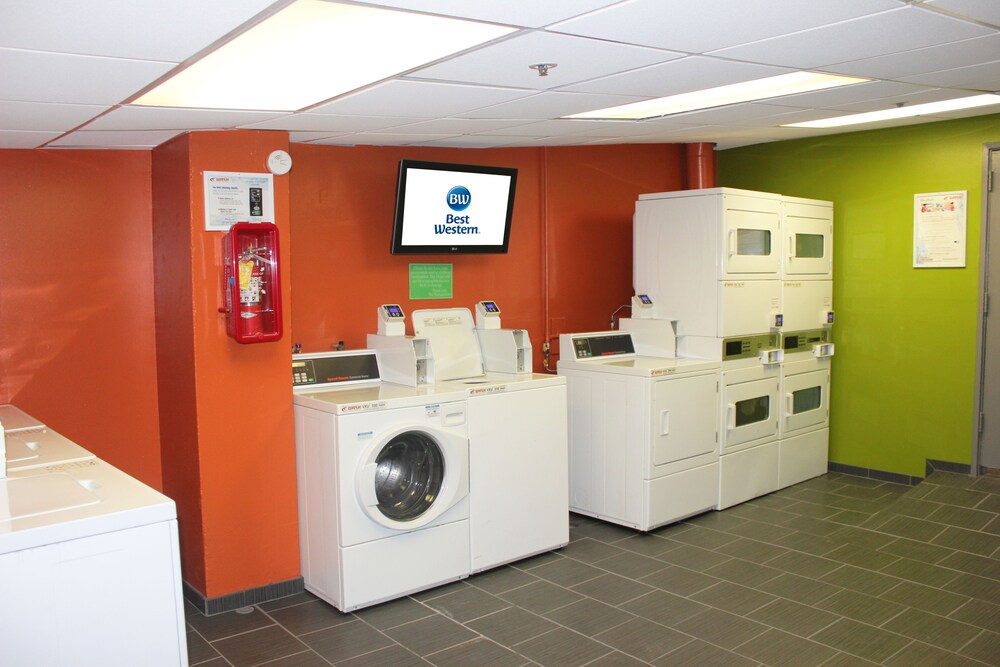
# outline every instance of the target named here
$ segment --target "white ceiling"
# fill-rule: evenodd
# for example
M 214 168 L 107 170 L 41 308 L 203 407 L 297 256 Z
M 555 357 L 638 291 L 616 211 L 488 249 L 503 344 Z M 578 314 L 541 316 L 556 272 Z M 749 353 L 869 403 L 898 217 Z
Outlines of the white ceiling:
M 950 118 L 1000 113 L 998 106 L 849 128 L 821 130 L 782 128 L 782 124 L 1000 91 L 1000 0 L 373 0 L 361 3 L 494 22 L 521 28 L 510 36 L 295 113 L 138 107 L 125 103 L 175 68 L 232 38 L 287 0 L 6 0 L 0 6 L 0 148 L 102 148 L 149 149 L 187 130 L 240 128 L 288 130 L 292 141 L 337 145 L 418 145 L 477 148 L 481 147 L 642 143 L 715 142 L 720 148 Z M 568 114 L 799 70 L 806 69 L 873 78 L 870 83 L 640 121 L 561 120 Z M 537 63 L 558 63 L 544 78 L 527 66 Z

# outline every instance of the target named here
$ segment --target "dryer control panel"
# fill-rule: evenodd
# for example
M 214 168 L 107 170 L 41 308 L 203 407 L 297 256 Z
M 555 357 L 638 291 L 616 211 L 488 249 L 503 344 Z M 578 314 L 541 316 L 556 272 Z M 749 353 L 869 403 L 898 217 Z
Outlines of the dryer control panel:
M 380 381 L 380 375 L 376 352 L 372 349 L 346 352 L 332 352 L 294 355 L 292 359 L 292 379 L 293 389 L 337 386 L 365 382 Z
M 767 351 L 780 349 L 780 335 L 776 333 L 722 339 L 722 361 L 729 361 L 737 359 L 754 358 Z

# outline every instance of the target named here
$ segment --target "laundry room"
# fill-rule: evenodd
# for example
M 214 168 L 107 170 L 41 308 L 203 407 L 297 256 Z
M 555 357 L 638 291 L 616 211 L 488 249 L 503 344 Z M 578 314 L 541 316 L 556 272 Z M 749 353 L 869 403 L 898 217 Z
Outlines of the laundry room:
M 121 591 L 160 605 L 151 621 L 182 635 L 177 653 L 156 664 L 226 665 L 425 664 L 708 664 L 776 664 L 789 655 L 884 662 L 939 658 L 994 665 L 1000 657 L 1000 486 L 979 468 L 998 469 L 977 447 L 982 420 L 983 321 L 987 215 L 996 216 L 996 196 L 984 174 L 1000 143 L 998 106 L 814 134 L 795 128 L 756 139 L 731 123 L 690 123 L 635 141 L 617 120 L 580 143 L 549 128 L 536 137 L 482 122 L 476 135 L 423 140 L 333 133 L 312 125 L 321 114 L 282 127 L 279 113 L 226 127 L 205 119 L 140 119 L 130 96 L 165 74 L 117 75 L 128 92 L 102 101 L 74 88 L 54 69 L 42 71 L 68 93 L 46 97 L 24 82 L 1 85 L 0 157 L 0 395 L 8 465 L 4 482 L 65 498 L 81 525 L 114 524 L 93 506 L 114 498 L 115 521 L 145 512 L 149 523 L 121 523 L 122 531 L 155 531 L 171 555 L 144 582 L 170 576 L 172 589 Z M 833 253 L 823 322 L 795 327 L 803 339 L 777 337 L 786 363 L 758 373 L 776 386 L 770 404 L 784 403 L 783 381 L 813 391 L 826 419 L 773 425 L 773 435 L 728 447 L 717 404 L 760 357 L 756 348 L 745 363 L 702 348 L 681 323 L 668 326 L 673 353 L 650 355 L 642 305 L 637 270 L 637 202 L 702 190 L 829 204 Z M 304 535 L 357 498 L 340 487 L 307 497 L 303 479 L 324 486 L 329 454 L 301 435 L 305 427 L 363 444 L 395 435 L 388 412 L 465 443 L 440 460 L 470 473 L 443 513 L 401 536 L 395 524 L 359 529 L 360 540 L 394 539 L 392 548 L 352 552 L 353 543 L 306 544 Z M 516 170 L 508 241 L 504 252 L 392 252 L 401 161 Z M 280 310 L 273 341 L 241 343 L 227 329 L 225 229 L 207 229 L 206 173 L 268 176 Z M 959 192 L 965 207 L 961 266 L 916 267 L 914 196 Z M 631 423 L 682 434 L 696 396 L 711 404 L 709 430 L 685 464 L 657 461 L 631 481 L 615 465 L 635 464 Z M 81 534 L 56 528 L 29 545 L 15 533 L 54 509 L 22 506 L 9 488 L 0 563 L 23 568 L 31 549 Z M 56 603 L 81 619 L 100 586 L 82 587 L 73 605 L 34 591 L 57 579 L 39 566 L 17 586 L 0 576 L 0 592 L 26 600 L 24 617 L 44 623 Z M 317 391 L 288 381 L 294 359 L 366 359 L 374 375 Z M 1000 19 L 990 7 L 974 20 L 960 19 L 973 3 L 939 0 L 948 12 L 883 0 L 884 11 L 918 12 L 976 28 L 958 35 L 989 69 L 976 39 L 997 41 Z M 482 354 L 492 328 L 514 335 L 523 367 L 494 373 L 483 356 L 473 370 L 451 371 L 463 344 Z M 438 383 L 389 379 L 388 346 L 430 340 Z M 429 105 L 422 122 L 445 122 L 455 82 L 442 78 L 402 77 L 392 85 L 425 87 L 408 101 Z M 681 413 L 612 411 L 614 400 L 646 391 L 667 376 Z M 60 50 L 35 26 L 36 45 L 0 30 L 0 60 L 24 78 L 18 58 Z M 566 348 L 611 333 L 606 370 Z M 358 105 L 355 119 L 403 114 L 391 97 Z M 562 63 L 517 85 L 538 94 L 572 66 Z M 601 459 L 581 459 L 572 442 L 602 433 Z M 186 60 L 272 6 L 260 6 L 181 58 Z M 80 637 L 130 623 L 106 611 L 113 620 L 80 622 Z M 67 105 L 63 126 L 21 105 Z M 816 456 L 782 458 L 782 442 L 805 440 Z M 413 276 L 431 270 L 446 293 L 423 294 Z M 557 5 L 532 31 L 585 12 Z M 385 306 L 399 306 L 403 327 L 385 336 Z M 652 490 L 611 498 L 611 489 L 634 482 Z M 53 648 L 38 665 L 77 664 Z M 112 139 L 116 112 L 138 118 Z M 24 625 L 16 610 L 0 612 L 7 630 Z M 465 84 L 489 108 L 488 83 Z M 267 159 L 278 152 L 292 167 L 274 171 Z M 131 645 L 156 646 L 164 637 L 138 635 Z M 338 592 L 337 576 L 366 585 Z M 651 356 L 698 358 L 641 365 Z M 335 529 L 342 537 L 355 519 L 343 515 Z M 574 122 L 539 110 L 550 126 Z M 91 64 L 107 56 L 73 47 Z M 720 342 L 748 331 L 704 334 Z M 346 3 L 407 8 L 412 2 Z M 389 395 L 369 385 L 405 387 Z

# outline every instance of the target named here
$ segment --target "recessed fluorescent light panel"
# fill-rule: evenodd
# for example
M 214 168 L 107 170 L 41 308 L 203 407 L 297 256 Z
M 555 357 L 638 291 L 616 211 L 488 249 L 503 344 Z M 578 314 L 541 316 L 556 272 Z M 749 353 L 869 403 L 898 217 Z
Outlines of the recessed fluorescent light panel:
M 763 99 L 867 82 L 871 79 L 801 71 L 792 73 L 634 103 L 566 116 L 572 119 L 624 119 L 639 120 Z
M 781 127 L 822 128 L 828 128 L 882 121 L 979 107 L 1000 104 L 1000 95 L 994 94 L 980 95 L 938 102 L 909 106 L 896 107 L 881 111 L 853 114 L 812 121 L 784 125 Z
M 284 111 L 298 110 L 516 31 L 513 27 L 318 0 L 298 0 L 139 97 L 132 105 Z

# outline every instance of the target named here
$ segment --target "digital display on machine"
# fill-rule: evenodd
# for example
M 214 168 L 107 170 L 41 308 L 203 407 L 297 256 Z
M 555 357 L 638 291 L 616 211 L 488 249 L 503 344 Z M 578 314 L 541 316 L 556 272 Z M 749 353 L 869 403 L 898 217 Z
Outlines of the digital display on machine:
M 826 323 L 829 324 L 833 324 L 834 322 L 834 312 L 829 310 L 826 314 Z
M 614 335 L 578 338 L 573 339 L 575 359 L 583 359 L 635 353 L 632 337 L 626 334 Z
M 799 343 L 799 337 L 794 335 L 792 336 L 784 336 L 784 342 L 783 349 L 788 350 L 797 348 Z
M 370 352 L 365 354 L 352 354 L 306 359 L 293 359 L 292 366 L 293 386 L 302 386 L 335 383 L 357 382 L 380 379 L 376 356 Z
M 489 301 L 483 301 L 482 304 L 484 312 L 499 314 L 500 310 L 495 302 Z
M 648 295 L 642 294 L 637 295 L 640 302 L 645 305 L 652 305 L 652 301 Z
M 730 341 L 725 341 L 725 357 L 737 356 L 742 353 L 743 343 L 745 341 L 739 340 L 734 340 Z
M 404 314 L 400 306 L 393 304 L 383 306 L 383 308 L 388 318 L 404 318 Z

